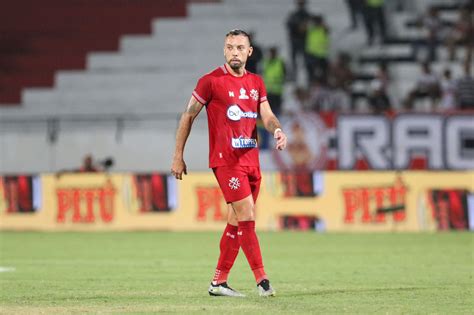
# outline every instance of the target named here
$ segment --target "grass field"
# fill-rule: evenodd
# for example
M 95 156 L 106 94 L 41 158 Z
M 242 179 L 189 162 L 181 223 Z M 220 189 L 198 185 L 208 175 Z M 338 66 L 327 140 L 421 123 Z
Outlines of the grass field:
M 474 314 L 473 233 L 405 234 L 321 234 L 288 232 L 282 233 L 259 233 L 267 271 L 277 292 L 276 298 L 258 298 L 253 276 L 241 251 L 228 283 L 248 296 L 240 299 L 207 296 L 207 288 L 215 267 L 219 238 L 219 233 L 131 232 L 127 233 L 26 233 L 0 232 L 0 266 L 14 268 L 7 272 L 0 272 L 0 313 L 24 314 L 37 313 L 134 313 L 273 314 L 337 314 L 341 313 L 378 314 Z

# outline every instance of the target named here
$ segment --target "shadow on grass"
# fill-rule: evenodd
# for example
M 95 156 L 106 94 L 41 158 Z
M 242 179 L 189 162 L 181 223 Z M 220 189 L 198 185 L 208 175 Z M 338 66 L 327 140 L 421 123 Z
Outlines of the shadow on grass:
M 347 289 L 325 289 L 317 290 L 302 292 L 289 292 L 287 293 L 279 291 L 278 296 L 281 297 L 288 297 L 309 296 L 325 296 L 341 294 L 354 293 L 376 293 L 387 292 L 394 291 L 392 292 L 409 291 L 417 291 L 422 290 L 433 289 L 433 287 L 397 287 L 395 288 L 363 288 L 359 289 L 355 288 Z

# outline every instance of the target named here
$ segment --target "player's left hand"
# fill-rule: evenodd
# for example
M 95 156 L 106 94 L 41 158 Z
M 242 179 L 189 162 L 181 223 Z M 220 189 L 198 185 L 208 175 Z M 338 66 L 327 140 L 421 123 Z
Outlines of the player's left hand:
M 287 136 L 281 130 L 277 130 L 279 131 L 275 132 L 274 137 L 276 141 L 276 149 L 281 150 L 285 149 L 287 144 Z

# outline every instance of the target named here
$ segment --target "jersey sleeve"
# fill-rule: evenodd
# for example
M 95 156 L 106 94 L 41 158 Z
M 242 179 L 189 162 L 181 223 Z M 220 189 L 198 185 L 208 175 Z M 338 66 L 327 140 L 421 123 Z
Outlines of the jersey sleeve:
M 211 82 L 211 77 L 208 75 L 204 75 L 206 76 L 201 77 L 198 82 L 192 94 L 201 104 L 206 105 L 210 100 L 212 95 Z
M 259 100 L 259 104 L 265 101 L 267 101 L 267 93 L 265 85 L 262 78 L 259 75 L 259 94 L 260 98 Z

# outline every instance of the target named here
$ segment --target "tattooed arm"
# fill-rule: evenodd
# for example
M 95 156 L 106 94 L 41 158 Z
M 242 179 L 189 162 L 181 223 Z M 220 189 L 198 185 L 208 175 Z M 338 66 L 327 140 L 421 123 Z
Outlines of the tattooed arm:
M 260 114 L 264 125 L 267 131 L 269 131 L 274 137 L 276 141 L 276 147 L 278 150 L 282 150 L 286 147 L 287 143 L 287 137 L 281 129 L 281 125 L 278 119 L 274 114 L 271 109 L 270 105 L 267 100 L 260 104 Z
M 192 96 L 186 108 L 181 117 L 177 131 L 176 138 L 176 142 L 175 151 L 172 163 L 171 170 L 172 175 L 181 180 L 183 172 L 187 174 L 186 164 L 183 157 L 185 144 L 190 133 L 193 122 L 204 106 L 200 103 Z

